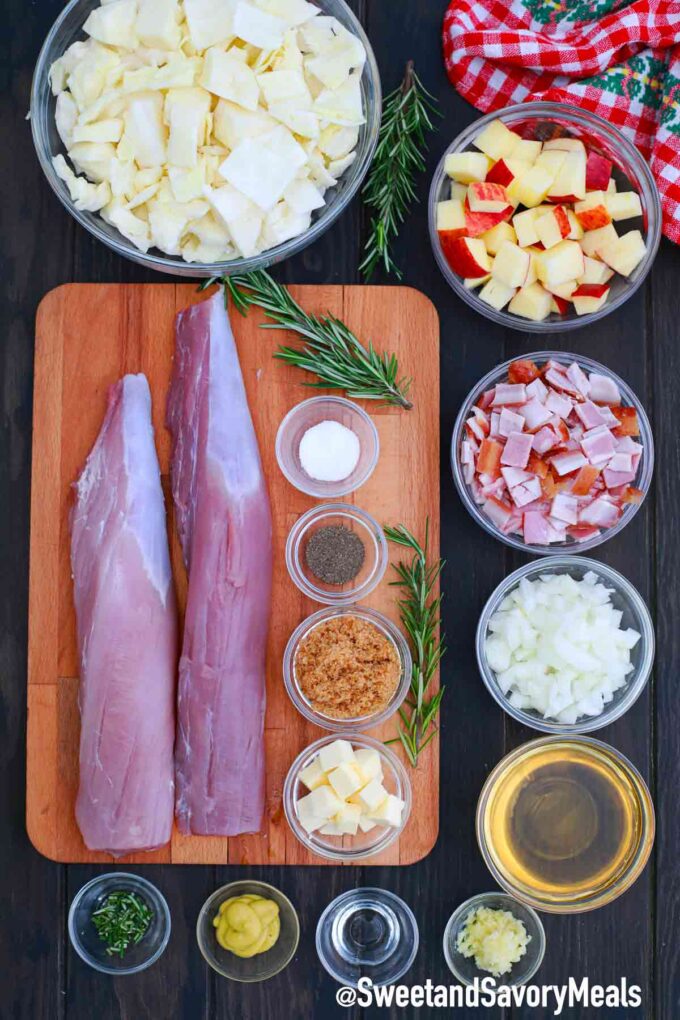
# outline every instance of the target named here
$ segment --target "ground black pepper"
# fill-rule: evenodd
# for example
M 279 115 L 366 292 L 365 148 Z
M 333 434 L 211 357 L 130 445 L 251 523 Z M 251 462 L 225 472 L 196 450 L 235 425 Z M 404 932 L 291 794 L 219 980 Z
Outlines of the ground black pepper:
M 366 550 L 363 542 L 359 536 L 344 525 L 327 525 L 314 532 L 307 542 L 305 549 L 305 559 L 309 569 L 317 579 L 327 584 L 340 585 L 353 580 L 359 573 L 364 563 Z

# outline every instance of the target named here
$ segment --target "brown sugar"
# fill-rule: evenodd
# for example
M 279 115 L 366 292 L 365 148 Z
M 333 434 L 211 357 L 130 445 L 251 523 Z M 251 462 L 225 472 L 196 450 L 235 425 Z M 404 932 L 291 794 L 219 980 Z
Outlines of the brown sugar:
M 388 704 L 399 682 L 401 671 L 401 661 L 394 643 L 374 624 L 354 615 L 348 614 L 328 619 L 314 627 L 302 641 L 295 656 L 294 667 L 296 678 L 303 695 L 315 711 L 329 718 L 346 719 L 377 714 Z

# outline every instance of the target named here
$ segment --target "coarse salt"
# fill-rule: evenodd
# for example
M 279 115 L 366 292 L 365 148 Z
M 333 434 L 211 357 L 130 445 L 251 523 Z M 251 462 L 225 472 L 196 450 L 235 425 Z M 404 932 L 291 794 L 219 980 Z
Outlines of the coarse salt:
M 317 481 L 334 482 L 342 481 L 352 474 L 359 460 L 361 450 L 359 438 L 351 429 L 334 420 L 324 420 L 306 430 L 300 442 L 299 455 L 301 466 L 307 475 Z

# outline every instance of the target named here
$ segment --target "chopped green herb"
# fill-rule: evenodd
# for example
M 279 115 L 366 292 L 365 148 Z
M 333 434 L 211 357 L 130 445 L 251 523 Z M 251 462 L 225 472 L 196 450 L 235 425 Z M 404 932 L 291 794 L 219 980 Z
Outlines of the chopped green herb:
M 152 911 L 143 899 L 133 892 L 117 891 L 109 894 L 98 909 L 92 913 L 92 921 L 100 938 L 107 946 L 106 951 L 108 955 L 117 955 L 122 958 L 131 944 L 138 944 L 147 932 L 152 918 Z

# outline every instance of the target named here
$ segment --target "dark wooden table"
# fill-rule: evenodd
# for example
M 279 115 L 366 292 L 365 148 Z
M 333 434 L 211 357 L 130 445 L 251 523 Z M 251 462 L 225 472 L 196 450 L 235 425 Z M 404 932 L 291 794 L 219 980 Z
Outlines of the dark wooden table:
M 429 173 L 420 180 L 420 202 L 397 248 L 406 282 L 429 294 L 441 317 L 443 553 L 448 560 L 444 619 L 450 645 L 443 672 L 448 689 L 441 718 L 442 785 L 440 838 L 432 854 L 420 864 L 404 869 L 147 867 L 146 872 L 168 897 L 173 919 L 172 939 L 159 964 L 140 976 L 110 981 L 87 968 L 71 950 L 66 931 L 67 906 L 78 888 L 101 868 L 52 864 L 33 851 L 24 828 L 26 642 L 33 340 L 36 305 L 48 290 L 66 281 L 143 281 L 157 278 L 113 254 L 89 237 L 63 210 L 41 175 L 26 118 L 32 70 L 41 43 L 61 6 L 60 0 L 9 1 L 0 62 L 3 77 L 0 152 L 3 217 L 0 421 L 0 783 L 0 1017 L 30 1020 L 229 1018 L 249 1020 L 359 1016 L 360 1010 L 339 1009 L 334 1001 L 336 987 L 316 960 L 313 931 L 320 912 L 333 897 L 354 885 L 375 884 L 397 892 L 414 908 L 420 926 L 421 948 L 407 981 L 449 983 L 440 942 L 448 914 L 463 898 L 493 887 L 473 837 L 477 794 L 489 770 L 508 750 L 534 736 L 502 714 L 483 688 L 473 657 L 473 632 L 483 601 L 504 576 L 524 560 L 484 534 L 467 515 L 455 493 L 448 465 L 447 445 L 459 404 L 473 383 L 500 360 L 537 349 L 537 341 L 519 332 L 505 332 L 467 309 L 445 285 L 431 254 L 425 221 Z M 624 977 L 643 988 L 644 1006 L 638 1010 L 576 1010 L 569 1016 L 621 1016 L 676 1020 L 680 1017 L 679 866 L 680 717 L 678 613 L 680 609 L 680 396 L 680 252 L 664 242 L 648 282 L 630 302 L 596 326 L 546 340 L 545 345 L 589 355 L 619 371 L 644 401 L 655 430 L 657 477 L 643 509 L 624 533 L 596 551 L 598 557 L 622 571 L 638 588 L 656 616 L 657 669 L 644 695 L 623 719 L 597 734 L 629 756 L 649 781 L 658 812 L 658 835 L 653 859 L 634 888 L 611 906 L 589 915 L 545 918 L 548 945 L 540 983 L 563 983 L 570 975 L 606 985 Z M 195 944 L 194 923 L 201 903 L 216 886 L 236 877 L 262 877 L 281 887 L 299 908 L 303 934 L 296 959 L 282 975 L 262 985 L 246 987 L 220 980 L 204 965 Z M 475 111 L 455 94 L 444 73 L 439 39 L 444 0 L 353 0 L 376 51 L 385 90 L 395 87 L 406 59 L 414 57 L 419 72 L 441 102 L 444 115 L 428 159 L 430 172 L 450 139 L 475 117 Z M 367 217 L 358 200 L 320 241 L 279 269 L 278 278 L 288 282 L 355 282 Z M 491 1010 L 460 1011 L 456 1015 L 492 1015 Z M 515 1010 L 513 1017 L 545 1014 Z

